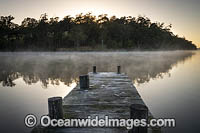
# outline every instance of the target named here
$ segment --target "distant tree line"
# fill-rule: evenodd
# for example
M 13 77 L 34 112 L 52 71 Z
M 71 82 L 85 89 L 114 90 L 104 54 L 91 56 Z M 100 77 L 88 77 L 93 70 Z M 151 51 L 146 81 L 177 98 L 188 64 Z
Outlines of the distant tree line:
M 174 50 L 178 49 L 185 50 L 191 49 L 190 50 L 196 49 L 196 46 L 192 42 L 185 39 L 186 38 L 179 37 L 171 32 L 171 25 L 166 26 L 162 23 L 157 22 L 155 23 L 151 22 L 149 18 L 140 16 L 136 18 L 131 16 L 118 18 L 114 16 L 109 18 L 106 13 L 98 16 L 98 18 L 90 13 L 84 14 L 81 13 L 75 17 L 67 16 L 61 20 L 57 17 L 48 18 L 47 14 L 42 14 L 39 20 L 32 18 L 26 18 L 22 21 L 21 25 L 16 24 L 12 22 L 14 18 L 13 16 L 0 16 L 0 51 L 6 51 L 29 50 L 43 50 L 54 51 L 62 49 L 69 49 L 80 50 L 81 48 L 92 49 L 127 49 L 150 50 L 161 50 L 165 49 L 170 50 Z

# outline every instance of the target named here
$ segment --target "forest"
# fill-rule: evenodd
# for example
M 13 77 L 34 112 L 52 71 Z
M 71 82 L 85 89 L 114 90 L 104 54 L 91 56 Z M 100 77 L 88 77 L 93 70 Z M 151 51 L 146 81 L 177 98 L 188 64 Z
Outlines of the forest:
M 171 30 L 172 26 L 171 24 L 166 26 L 164 23 L 157 22 L 153 22 L 147 17 L 143 16 L 133 17 L 131 16 L 118 18 L 115 16 L 110 17 L 106 14 L 95 16 L 90 13 L 82 14 L 84 13 L 79 14 L 74 17 L 72 17 L 69 15 L 60 20 L 59 17 L 48 18 L 48 15 L 45 13 L 40 16 L 39 20 L 32 18 L 28 17 L 23 20 L 20 25 L 13 22 L 14 18 L 12 15 L 6 16 L 0 16 L 0 51 L 60 51 L 93 50 L 161 50 L 193 50 L 197 49 L 195 44 L 188 40 L 184 38 L 174 34 Z

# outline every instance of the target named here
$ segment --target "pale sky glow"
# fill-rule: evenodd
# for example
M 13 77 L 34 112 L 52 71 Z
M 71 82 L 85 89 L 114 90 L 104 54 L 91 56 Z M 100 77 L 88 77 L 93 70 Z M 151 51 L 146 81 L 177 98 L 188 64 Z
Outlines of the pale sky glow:
M 139 15 L 145 15 L 150 18 L 153 22 L 157 21 L 159 22 L 163 22 L 167 25 L 172 24 L 172 31 L 182 37 L 183 35 L 186 39 L 190 40 L 194 43 L 200 47 L 200 28 L 199 24 L 200 20 L 200 0 L 0 0 L 0 15 L 13 15 L 16 23 L 21 24 L 21 21 L 26 17 L 33 17 L 38 19 L 41 13 L 48 13 L 49 17 L 53 17 L 57 16 L 61 18 L 67 15 L 75 16 L 76 14 L 83 13 L 91 12 L 95 15 L 104 14 L 108 14 L 109 16 L 116 15 L 117 17 L 126 16 L 132 16 L 136 17 Z

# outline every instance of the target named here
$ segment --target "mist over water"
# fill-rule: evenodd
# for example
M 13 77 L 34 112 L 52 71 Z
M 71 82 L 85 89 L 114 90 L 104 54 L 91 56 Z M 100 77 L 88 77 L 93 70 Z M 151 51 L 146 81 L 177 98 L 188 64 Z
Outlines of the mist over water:
M 133 81 L 141 95 L 155 117 L 177 117 L 178 121 L 177 128 L 168 130 L 165 131 L 175 132 L 180 131 L 185 132 L 180 127 L 186 131 L 187 127 L 184 127 L 184 122 L 180 121 L 180 117 L 182 119 L 186 118 L 185 114 L 197 105 L 189 104 L 185 109 L 185 103 L 190 103 L 192 98 L 192 103 L 200 103 L 196 93 L 199 87 L 197 79 L 193 80 L 193 78 L 200 78 L 198 69 L 192 69 L 200 66 L 197 56 L 200 57 L 199 51 L 180 51 L 160 52 L 86 52 L 82 53 L 78 52 L 30 52 L 8 53 L 0 53 L 0 100 L 1 104 L 0 117 L 2 118 L 0 121 L 1 127 L 0 132 L 26 132 L 31 131 L 23 125 L 24 116 L 30 113 L 38 115 L 38 117 L 47 113 L 47 98 L 53 96 L 66 96 L 77 83 L 79 75 L 86 74 L 92 70 L 92 66 L 96 64 L 98 72 L 116 71 L 118 65 L 122 67 L 122 72 L 126 73 Z M 188 92 L 190 96 L 188 101 L 184 102 L 185 96 L 183 91 Z M 195 89 L 187 89 L 188 85 L 192 88 L 197 88 Z M 187 82 L 181 81 L 186 78 L 188 78 Z M 194 65 L 192 67 L 188 67 L 188 61 L 190 65 Z M 194 109 L 195 112 L 200 110 Z M 192 121 L 194 117 L 190 117 Z M 7 128 L 9 124 L 11 128 Z M 194 122 L 194 128 L 196 123 Z M 186 77 L 191 76 L 190 78 Z
M 48 84 L 59 85 L 59 81 L 63 82 L 67 85 L 71 84 L 74 80 L 75 82 L 79 76 L 79 75 L 86 74 L 92 70 L 92 66 L 95 65 L 97 66 L 97 71 L 102 72 L 116 71 L 118 65 L 122 66 L 122 72 L 127 73 L 130 78 L 134 81 L 138 83 L 142 83 L 147 82 L 152 78 L 162 77 L 163 74 L 167 74 L 170 69 L 179 62 L 183 61 L 191 57 L 195 52 L 179 51 L 172 52 L 96 52 L 83 53 L 77 52 L 64 53 L 60 52 L 54 53 L 49 52 L 37 53 L 32 52 L 28 53 L 1 53 L 0 56 L 1 63 L 0 70 L 0 82 L 2 82 L 4 86 L 13 86 L 12 81 L 21 77 L 25 83 L 30 85 L 39 81 L 42 82 L 43 86 L 47 88 Z

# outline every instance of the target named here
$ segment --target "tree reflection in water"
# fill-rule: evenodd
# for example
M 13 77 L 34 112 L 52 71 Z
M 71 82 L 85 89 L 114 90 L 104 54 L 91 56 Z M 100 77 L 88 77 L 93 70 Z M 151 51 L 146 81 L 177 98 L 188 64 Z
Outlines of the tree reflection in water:
M 67 85 L 69 85 L 73 82 L 77 82 L 79 75 L 86 74 L 92 70 L 92 66 L 95 65 L 97 66 L 97 71 L 116 71 L 117 66 L 120 65 L 122 66 L 122 72 L 125 72 L 134 82 L 139 84 L 147 82 L 151 79 L 158 78 L 162 78 L 166 74 L 170 75 L 169 70 L 179 62 L 184 62 L 186 59 L 191 58 L 194 52 L 190 51 L 172 51 L 170 52 L 96 52 L 67 52 L 69 53 L 59 52 L 54 53 L 48 52 L 41 52 L 9 53 L 0 53 L 0 81 L 3 86 L 8 86 L 12 87 L 15 86 L 14 80 L 19 78 L 23 78 L 23 80 L 26 84 L 30 85 L 34 83 L 41 82 L 43 86 L 47 88 L 48 84 L 57 85 L 61 82 L 63 82 Z

